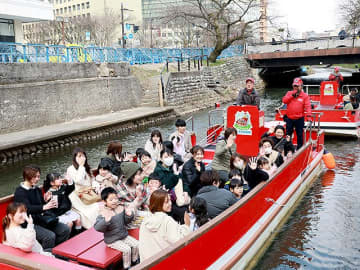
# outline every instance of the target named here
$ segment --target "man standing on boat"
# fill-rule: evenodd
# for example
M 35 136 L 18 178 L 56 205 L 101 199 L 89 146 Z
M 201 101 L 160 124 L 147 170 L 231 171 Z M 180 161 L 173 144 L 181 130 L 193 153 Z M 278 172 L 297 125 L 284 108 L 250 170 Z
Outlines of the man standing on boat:
M 309 96 L 302 90 L 303 83 L 300 78 L 295 78 L 293 82 L 293 91 L 288 91 L 286 95 L 284 96 L 282 100 L 284 104 L 287 104 L 287 113 L 284 117 L 284 121 L 286 122 L 286 135 L 289 135 L 291 137 L 294 127 L 295 127 L 297 138 L 297 150 L 303 145 L 303 130 L 304 126 L 305 118 L 311 119 L 311 105 Z
M 336 81 L 338 84 L 340 88 L 340 84 L 343 82 L 343 77 L 341 73 L 340 74 L 340 69 L 339 67 L 335 67 L 334 70 L 334 72 L 329 75 L 329 81 Z
M 242 90 L 240 90 L 237 98 L 236 103 L 238 105 L 253 105 L 258 107 L 259 110 L 260 108 L 260 98 L 254 88 L 254 82 L 255 82 L 253 78 L 247 78 L 246 81 L 246 88 Z

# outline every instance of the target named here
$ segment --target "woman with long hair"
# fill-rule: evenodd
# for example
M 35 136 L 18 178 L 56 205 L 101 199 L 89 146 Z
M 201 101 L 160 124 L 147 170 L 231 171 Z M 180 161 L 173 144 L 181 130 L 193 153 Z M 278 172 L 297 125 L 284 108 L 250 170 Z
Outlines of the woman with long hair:
M 163 141 L 161 132 L 158 130 L 156 129 L 151 132 L 150 139 L 148 139 L 145 145 L 144 149 L 148 152 L 150 153 L 152 159 L 156 161 L 159 161 L 160 159 L 160 153 L 163 148 Z
M 75 184 L 75 191 L 71 193 L 69 197 L 71 201 L 74 210 L 80 215 L 81 219 L 81 223 L 83 227 L 87 229 L 93 226 L 96 220 L 98 214 L 99 208 L 97 203 L 86 204 L 81 200 L 82 195 L 85 191 L 89 194 L 96 194 L 95 192 L 91 192 L 92 188 L 92 176 L 86 153 L 82 148 L 76 147 L 73 152 L 72 164 L 67 170 L 66 177 L 73 181 Z

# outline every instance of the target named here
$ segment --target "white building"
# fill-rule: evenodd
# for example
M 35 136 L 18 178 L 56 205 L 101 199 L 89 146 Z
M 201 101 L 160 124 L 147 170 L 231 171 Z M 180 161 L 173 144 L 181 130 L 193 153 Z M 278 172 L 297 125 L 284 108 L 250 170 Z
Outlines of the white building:
M 0 42 L 16 42 L 23 43 L 23 32 L 22 23 L 27 22 L 31 22 L 45 20 L 54 20 L 53 9 L 52 4 L 47 0 L 0 0 Z

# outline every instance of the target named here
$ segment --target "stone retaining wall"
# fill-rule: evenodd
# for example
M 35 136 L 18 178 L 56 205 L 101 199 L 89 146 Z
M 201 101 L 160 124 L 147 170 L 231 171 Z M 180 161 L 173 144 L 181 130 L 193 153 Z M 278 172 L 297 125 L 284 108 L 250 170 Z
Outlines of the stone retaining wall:
M 169 112 L 156 114 L 140 119 L 124 122 L 103 128 L 95 129 L 71 135 L 71 136 L 60 137 L 55 139 L 38 142 L 34 144 L 26 145 L 19 147 L 2 151 L 0 151 L 0 165 L 4 165 L 13 163 L 19 161 L 19 160 L 30 159 L 35 156 L 44 153 L 55 152 L 61 148 L 73 146 L 84 142 L 95 141 L 99 139 L 109 137 L 118 134 L 127 133 L 134 130 L 148 126 L 155 126 L 162 122 L 176 118 L 174 111 L 167 111 Z
M 104 114 L 128 109 L 139 106 L 141 102 L 142 90 L 138 80 L 134 76 L 130 75 L 130 70 L 129 65 L 124 63 L 114 64 L 109 64 L 101 69 L 102 76 L 107 73 L 111 73 L 111 75 L 117 77 L 97 77 L 95 70 L 97 66 L 93 63 L 81 63 L 81 65 L 76 63 L 69 63 L 65 66 L 71 65 L 69 71 L 63 70 L 64 75 L 59 77 L 65 79 L 49 81 L 45 79 L 51 78 L 50 73 L 44 71 L 44 65 L 40 70 L 38 66 L 33 70 L 34 76 L 43 80 L 38 82 L 14 83 L 0 85 L 0 134 L 2 134 L 55 124 L 83 118 L 94 115 Z M 29 72 L 33 66 L 27 66 L 24 70 L 23 76 L 18 75 L 13 77 L 24 81 L 28 80 Z M 54 63 L 48 63 L 49 71 L 53 68 Z M 0 64 L 0 73 L 3 68 L 8 64 Z M 80 71 L 77 79 L 72 79 L 80 69 Z M 44 72 L 41 77 L 37 72 Z M 11 78 L 10 72 L 7 76 Z M 85 76 L 95 76 L 88 78 Z
M 215 102 L 229 102 L 236 99 L 239 90 L 245 87 L 245 81 L 247 77 L 254 77 L 256 82 L 255 86 L 257 90 L 264 87 L 262 80 L 257 76 L 257 72 L 250 68 L 246 61 L 243 57 L 234 57 L 234 58 L 225 59 L 226 63 L 218 66 L 209 67 L 203 66 L 200 71 L 176 72 L 170 73 L 166 86 L 165 95 L 166 104 L 174 107 L 179 114 L 183 114 L 188 112 L 213 106 Z

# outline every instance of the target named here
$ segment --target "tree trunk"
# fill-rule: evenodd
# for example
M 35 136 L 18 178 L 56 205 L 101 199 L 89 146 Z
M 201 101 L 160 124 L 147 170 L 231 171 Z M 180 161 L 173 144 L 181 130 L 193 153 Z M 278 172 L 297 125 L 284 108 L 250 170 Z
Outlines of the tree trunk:
M 224 50 L 229 47 L 229 45 L 225 45 L 221 43 L 217 43 L 214 49 L 211 53 L 209 57 L 209 61 L 213 63 L 215 63 L 217 58 L 222 52 Z

